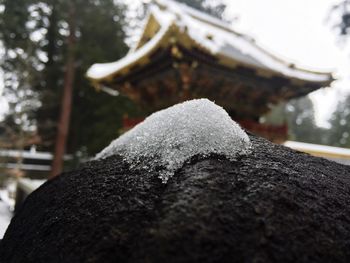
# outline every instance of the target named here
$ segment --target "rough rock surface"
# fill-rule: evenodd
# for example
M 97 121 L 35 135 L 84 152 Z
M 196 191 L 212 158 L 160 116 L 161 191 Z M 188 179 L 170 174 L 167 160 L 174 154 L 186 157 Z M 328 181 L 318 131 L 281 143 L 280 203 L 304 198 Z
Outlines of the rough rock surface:
M 253 147 L 251 154 L 234 161 L 217 156 L 201 159 L 195 158 L 185 165 L 165 184 L 154 174 L 143 171 L 133 171 L 118 155 L 89 163 L 82 169 L 61 175 L 45 184 L 31 195 L 12 221 L 0 246 L 0 262 L 197 262 L 350 262 L 350 168 L 324 159 L 312 157 L 271 143 L 250 135 Z

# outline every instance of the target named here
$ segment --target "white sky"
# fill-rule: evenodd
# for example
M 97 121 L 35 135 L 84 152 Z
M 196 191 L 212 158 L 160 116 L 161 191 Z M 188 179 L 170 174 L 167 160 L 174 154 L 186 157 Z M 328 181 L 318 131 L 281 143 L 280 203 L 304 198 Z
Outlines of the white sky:
M 280 56 L 298 65 L 313 69 L 327 70 L 332 69 L 340 79 L 334 83 L 330 89 L 325 89 L 318 91 L 311 95 L 316 107 L 318 124 L 325 126 L 327 125 L 327 120 L 335 106 L 338 99 L 346 92 L 350 92 L 350 75 L 347 69 L 350 68 L 350 58 L 349 53 L 338 45 L 335 33 L 331 31 L 331 24 L 325 21 L 333 4 L 340 0 L 232 0 L 226 0 L 228 6 L 227 11 L 228 17 L 239 16 L 238 21 L 234 24 L 234 28 L 250 35 L 254 37 L 260 45 Z M 2 101 L 4 100 L 0 95 L 0 117 L 2 112 L 6 111 L 7 105 Z M 0 80 L 0 92 L 3 84 Z
M 331 30 L 332 24 L 326 21 L 332 6 L 340 1 L 338 0 L 237 0 L 226 0 L 228 17 L 238 15 L 238 20 L 233 27 L 254 37 L 260 45 L 280 56 L 301 66 L 312 69 L 327 70 L 332 70 L 339 80 L 333 83 L 332 88 L 323 89 L 313 93 L 311 97 L 315 105 L 318 125 L 327 126 L 327 120 L 335 106 L 338 99 L 346 92 L 350 92 L 349 72 L 347 72 L 350 65 L 350 57 L 345 49 L 340 47 L 335 32 Z

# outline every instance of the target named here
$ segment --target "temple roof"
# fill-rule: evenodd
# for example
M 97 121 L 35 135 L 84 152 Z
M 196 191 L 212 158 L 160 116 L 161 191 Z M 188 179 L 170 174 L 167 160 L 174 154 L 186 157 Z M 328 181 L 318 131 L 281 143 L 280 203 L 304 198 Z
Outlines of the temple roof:
M 293 63 L 284 60 L 280 58 L 258 45 L 254 39 L 244 34 L 237 32 L 227 23 L 182 4 L 169 0 L 156 0 L 155 3 L 150 5 L 150 11 L 142 34 L 137 43 L 124 58 L 112 63 L 95 64 L 90 67 L 87 73 L 87 77 L 96 83 L 103 81 L 109 81 L 115 76 L 126 75 L 133 67 L 147 65 L 151 61 L 150 57 L 154 52 L 160 48 L 166 48 L 178 43 L 187 48 L 197 48 L 217 58 L 219 63 L 230 68 L 235 68 L 241 66 L 252 69 L 260 76 L 267 77 L 279 77 L 286 78 L 298 85 L 304 85 L 310 83 L 322 86 L 328 86 L 333 79 L 330 72 L 319 72 L 303 69 L 298 67 Z

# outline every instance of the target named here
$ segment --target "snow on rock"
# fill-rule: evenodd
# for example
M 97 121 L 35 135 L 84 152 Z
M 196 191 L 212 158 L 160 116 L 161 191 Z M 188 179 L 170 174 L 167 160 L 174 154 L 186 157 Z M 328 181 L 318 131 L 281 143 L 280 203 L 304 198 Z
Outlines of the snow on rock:
M 223 108 L 206 99 L 197 99 L 178 104 L 155 113 L 151 115 L 138 125 L 112 142 L 112 143 L 96 156 L 96 159 L 108 157 L 117 154 L 124 156 L 125 160 L 134 168 L 140 168 L 147 169 L 151 171 L 160 171 L 160 179 L 165 183 L 174 173 L 178 169 L 182 167 L 185 162 L 194 156 L 200 156 L 204 157 L 210 154 L 217 154 L 222 155 L 231 160 L 235 160 L 238 156 L 250 153 L 251 143 L 247 134 L 242 130 L 238 124 L 234 122 Z

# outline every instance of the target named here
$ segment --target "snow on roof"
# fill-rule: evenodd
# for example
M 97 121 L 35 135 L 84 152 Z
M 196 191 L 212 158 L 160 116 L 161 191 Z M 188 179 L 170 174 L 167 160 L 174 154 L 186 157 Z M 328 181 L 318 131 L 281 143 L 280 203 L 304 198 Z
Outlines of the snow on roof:
M 297 150 L 309 153 L 317 156 L 328 157 L 337 157 L 341 158 L 350 159 L 350 149 L 345 148 L 337 147 L 322 145 L 306 143 L 302 142 L 290 141 L 285 141 L 284 146 Z
M 115 62 L 109 63 L 105 63 L 95 64 L 90 67 L 87 72 L 87 76 L 92 79 L 99 80 L 111 75 L 126 67 L 126 66 L 130 66 L 137 62 L 140 59 L 144 57 L 152 51 L 155 50 L 158 45 L 160 40 L 164 37 L 169 28 L 169 24 L 162 25 L 161 28 L 154 37 L 141 48 L 136 50 L 135 52 L 131 53 L 122 59 Z
M 187 5 L 182 3 L 169 0 L 155 0 L 155 1 L 159 7 L 160 6 L 166 9 L 172 10 L 175 13 L 183 13 L 184 10 L 187 15 L 188 15 L 199 20 L 201 20 L 219 27 L 221 27 L 227 30 L 232 30 L 232 29 L 228 23 L 215 17 L 188 6 Z
M 155 172 L 160 168 L 160 177 L 164 183 L 173 175 L 175 171 L 183 166 L 183 164 L 194 156 L 207 156 L 211 154 L 217 154 L 222 155 L 231 160 L 235 160 L 238 156 L 250 153 L 251 143 L 247 134 L 241 129 L 239 125 L 232 120 L 224 109 L 212 102 L 206 99 L 199 99 L 185 102 L 157 112 L 151 115 L 143 122 L 136 126 L 131 130 L 112 142 L 112 143 L 96 156 L 97 159 L 106 157 L 117 154 L 123 155 L 125 159 L 133 168 L 140 168 Z
M 157 5 L 151 5 L 150 10 L 151 14 L 157 21 L 160 24 L 161 28 L 157 34 L 153 36 L 149 42 L 132 52 L 122 59 L 113 63 L 96 64 L 91 67 L 86 75 L 90 78 L 97 80 L 102 79 L 124 69 L 150 53 L 157 45 L 163 39 L 165 31 L 169 29 L 170 25 L 174 25 L 181 34 L 188 36 L 197 46 L 218 57 L 227 64 L 235 64 L 239 63 L 245 66 L 255 68 L 273 75 L 273 74 L 304 81 L 329 84 L 332 80 L 331 73 L 314 72 L 298 68 L 292 63 L 287 62 L 273 55 L 257 45 L 254 39 L 235 31 L 225 22 L 187 6 L 170 0 L 156 0 Z

